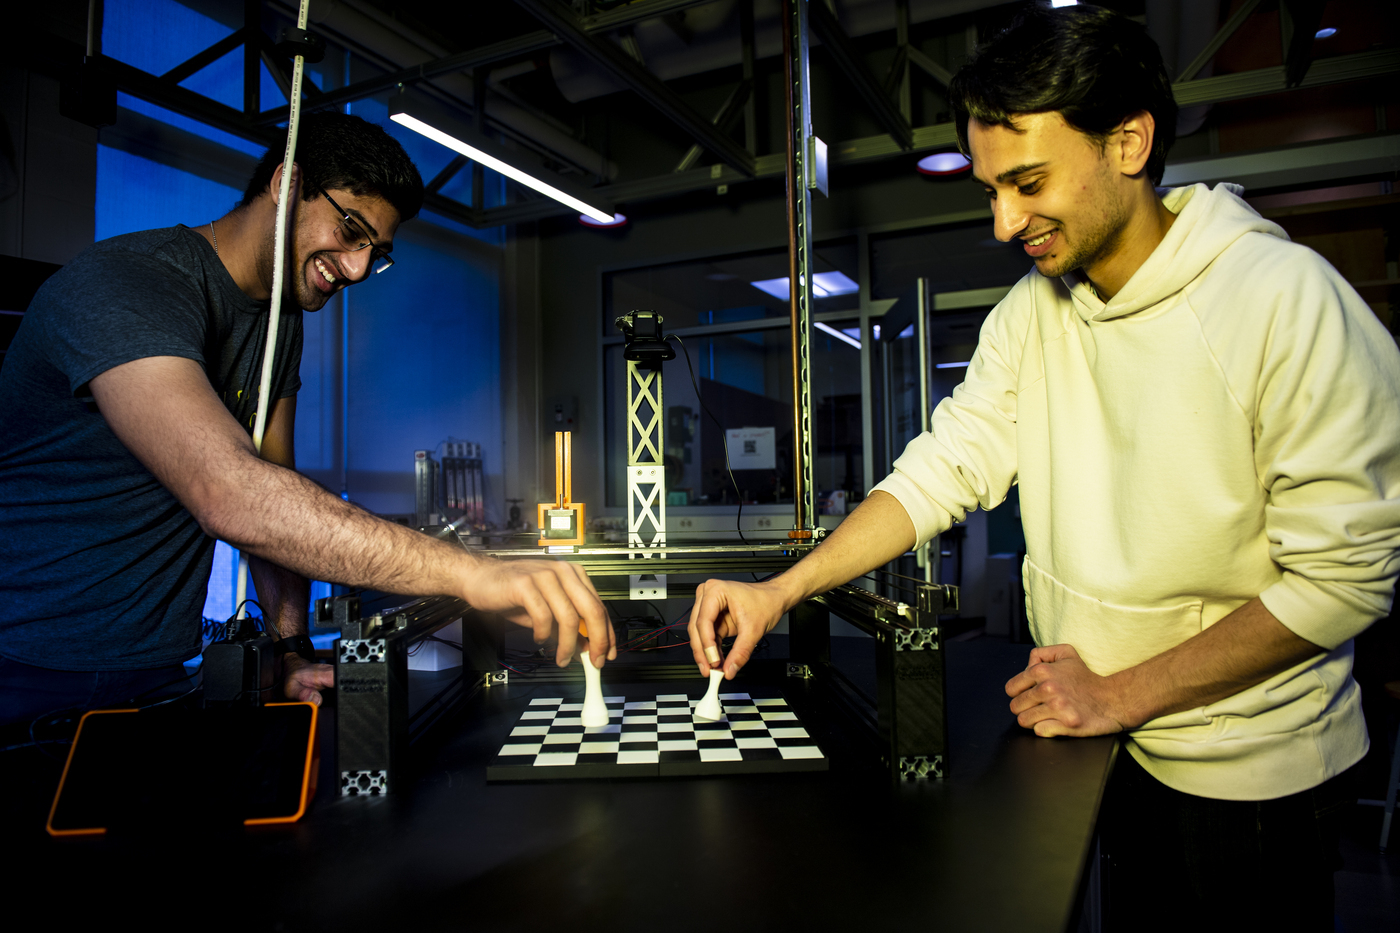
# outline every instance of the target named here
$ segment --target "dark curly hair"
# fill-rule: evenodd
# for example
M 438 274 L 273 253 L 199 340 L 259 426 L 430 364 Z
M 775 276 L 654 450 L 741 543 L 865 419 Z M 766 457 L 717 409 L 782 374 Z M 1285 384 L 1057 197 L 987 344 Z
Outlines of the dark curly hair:
M 358 196 L 375 195 L 382 197 L 399 213 L 401 222 L 416 216 L 422 205 L 424 191 L 421 176 L 401 145 L 380 127 L 355 116 L 333 113 L 307 113 L 300 120 L 295 158 L 302 171 L 304 197 L 312 196 L 320 189 L 346 189 Z M 267 188 L 285 154 L 286 132 L 284 128 L 280 138 L 262 157 L 249 182 L 239 206 L 247 206 Z
M 1145 168 L 1154 185 L 1161 181 L 1168 151 L 1175 140 L 1177 107 L 1158 47 L 1140 24 L 1110 10 L 1083 4 L 1059 8 L 1032 6 L 977 51 L 973 59 L 956 74 L 949 88 L 960 149 L 968 154 L 967 127 L 970 117 L 984 124 L 1016 129 L 1013 120 L 1015 114 L 1059 112 L 1067 123 L 1103 146 L 1125 117 L 1140 110 L 1150 112 L 1155 122 L 1152 152 Z

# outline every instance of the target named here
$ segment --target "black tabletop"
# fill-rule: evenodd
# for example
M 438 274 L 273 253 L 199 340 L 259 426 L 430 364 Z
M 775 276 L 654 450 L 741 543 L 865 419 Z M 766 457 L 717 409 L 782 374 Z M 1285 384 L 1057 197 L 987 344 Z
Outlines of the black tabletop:
M 1026 647 L 981 639 L 947 645 L 952 768 L 946 781 L 896 786 L 839 747 L 829 749 L 833 768 L 822 773 L 649 780 L 486 784 L 484 770 L 529 698 L 576 694 L 573 685 L 507 686 L 476 700 L 460 719 L 413 750 L 415 778 L 408 792 L 385 798 L 334 798 L 334 783 L 324 779 L 317 804 L 302 824 L 260 832 L 193 831 L 145 837 L 50 840 L 42 830 L 44 793 L 57 779 L 56 765 L 31 750 L 5 753 L 6 851 L 24 855 L 5 881 L 12 904 L 24 897 L 57 916 L 144 917 L 156 926 L 254 930 L 532 930 L 569 928 L 622 930 L 780 930 L 841 924 L 860 929 L 1064 931 L 1072 917 L 1115 740 L 1041 740 L 1015 727 L 1001 685 L 1025 663 Z M 696 683 L 608 684 L 630 698 L 704 688 Z

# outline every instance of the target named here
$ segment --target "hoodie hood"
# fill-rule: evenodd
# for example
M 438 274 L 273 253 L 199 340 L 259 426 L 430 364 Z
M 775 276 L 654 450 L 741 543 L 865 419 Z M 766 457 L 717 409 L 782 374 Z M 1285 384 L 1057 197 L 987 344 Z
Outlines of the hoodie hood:
M 1159 245 L 1119 293 L 1106 303 L 1099 299 L 1085 278 L 1076 272 L 1063 277 L 1078 314 L 1087 321 L 1100 322 L 1122 317 L 1149 308 L 1178 293 L 1202 274 L 1234 242 L 1249 233 L 1257 232 L 1288 240 L 1286 232 L 1278 225 L 1263 218 L 1240 197 L 1244 188 L 1235 184 L 1221 183 L 1212 188 L 1202 184 L 1164 190 L 1163 203 L 1177 218 Z

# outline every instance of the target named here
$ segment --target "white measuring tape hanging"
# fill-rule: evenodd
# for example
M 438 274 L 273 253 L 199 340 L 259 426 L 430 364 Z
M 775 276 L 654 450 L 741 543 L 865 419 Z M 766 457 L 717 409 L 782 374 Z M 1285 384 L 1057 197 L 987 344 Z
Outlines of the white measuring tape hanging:
M 305 59 L 301 54 L 295 56 L 290 92 L 288 132 L 280 182 L 274 245 L 274 270 L 271 300 L 253 435 L 255 450 L 260 454 L 265 433 L 284 282 L 287 225 L 290 211 L 290 187 L 299 123 Z M 240 548 L 236 592 L 236 618 L 245 618 L 247 613 L 246 598 L 249 568 L 247 552 Z M 300 0 L 297 28 L 303 31 L 307 28 L 310 0 Z M 275 620 L 268 620 L 264 612 L 265 624 L 275 625 Z

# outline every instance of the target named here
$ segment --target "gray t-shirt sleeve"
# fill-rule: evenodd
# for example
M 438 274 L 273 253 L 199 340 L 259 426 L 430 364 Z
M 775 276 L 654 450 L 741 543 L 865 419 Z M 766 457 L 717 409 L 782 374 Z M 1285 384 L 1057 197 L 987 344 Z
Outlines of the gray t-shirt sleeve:
M 88 256 L 62 280 L 60 294 L 40 294 L 36 301 L 48 338 L 44 343 L 52 365 L 64 374 L 74 395 L 87 395 L 87 384 L 98 375 L 121 364 L 148 357 L 169 356 L 190 359 L 206 366 L 209 322 L 203 295 L 187 275 L 156 258 L 134 252 L 113 250 Z

